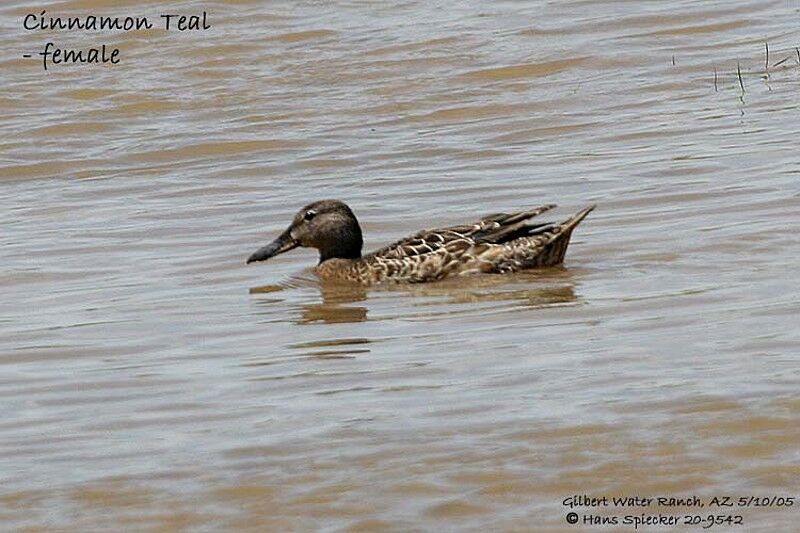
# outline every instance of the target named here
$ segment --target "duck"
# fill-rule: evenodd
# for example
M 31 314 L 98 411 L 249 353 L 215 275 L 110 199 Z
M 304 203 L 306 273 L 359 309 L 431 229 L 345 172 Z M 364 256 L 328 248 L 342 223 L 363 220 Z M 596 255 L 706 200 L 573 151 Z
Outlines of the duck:
M 437 281 L 448 277 L 481 274 L 504 274 L 536 268 L 557 266 L 563 262 L 573 229 L 597 206 L 589 205 L 561 223 L 529 222 L 557 205 L 549 204 L 515 213 L 497 213 L 484 216 L 474 223 L 421 231 L 368 254 L 362 254 L 363 240 L 361 227 L 352 209 L 340 200 L 329 199 L 313 202 L 299 210 L 286 230 L 271 242 L 252 253 L 245 263 L 264 261 L 299 247 L 316 248 L 319 253 L 319 261 L 314 270 L 321 281 L 348 282 L 364 285 L 387 283 L 417 283 Z

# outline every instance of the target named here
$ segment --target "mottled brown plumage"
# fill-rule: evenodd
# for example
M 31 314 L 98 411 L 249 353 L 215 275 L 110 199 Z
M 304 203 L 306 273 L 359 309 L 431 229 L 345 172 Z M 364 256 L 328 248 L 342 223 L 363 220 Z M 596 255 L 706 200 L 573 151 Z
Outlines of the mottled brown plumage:
M 483 273 L 509 273 L 532 268 L 558 265 L 563 262 L 572 231 L 596 206 L 588 207 L 561 223 L 528 223 L 530 219 L 555 207 L 547 205 L 519 213 L 489 215 L 473 224 L 421 231 L 409 237 L 364 256 L 360 254 L 363 242 L 360 226 L 354 214 L 346 204 L 337 200 L 324 200 L 307 205 L 297 213 L 289 227 L 274 241 L 251 255 L 247 262 L 261 261 L 300 246 L 317 248 L 320 253 L 320 261 L 315 270 L 322 279 L 354 282 L 367 285 L 385 282 L 423 282 L 437 280 L 450 276 Z

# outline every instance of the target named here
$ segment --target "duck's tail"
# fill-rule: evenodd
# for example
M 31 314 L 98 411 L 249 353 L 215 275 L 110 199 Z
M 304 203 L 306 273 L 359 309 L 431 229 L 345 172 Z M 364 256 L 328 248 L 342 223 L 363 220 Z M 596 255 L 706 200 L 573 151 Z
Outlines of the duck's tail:
M 538 267 L 545 267 L 558 265 L 563 262 L 573 229 L 597 206 L 592 205 L 583 209 L 568 219 L 560 223 L 547 226 L 537 230 L 532 235 L 520 238 L 508 243 L 509 249 L 503 270 L 520 270 Z
M 552 266 L 560 264 L 563 262 L 571 236 L 573 230 L 589 213 L 595 209 L 596 205 L 594 204 L 581 210 L 571 217 L 554 228 L 554 233 L 553 237 L 547 245 L 546 244 L 541 254 L 545 257 L 545 261 L 541 266 Z

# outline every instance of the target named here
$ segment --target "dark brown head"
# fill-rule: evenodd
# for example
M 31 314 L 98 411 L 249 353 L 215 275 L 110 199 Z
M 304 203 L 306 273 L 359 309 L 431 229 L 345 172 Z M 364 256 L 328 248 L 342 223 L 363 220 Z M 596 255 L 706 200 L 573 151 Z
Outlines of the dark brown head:
M 341 258 L 352 259 L 360 257 L 363 241 L 360 226 L 354 214 L 346 204 L 337 200 L 323 200 L 307 205 L 297 213 L 289 227 L 271 243 L 259 249 L 248 258 L 247 263 L 265 260 L 300 246 L 319 249 L 320 263 L 331 258 Z

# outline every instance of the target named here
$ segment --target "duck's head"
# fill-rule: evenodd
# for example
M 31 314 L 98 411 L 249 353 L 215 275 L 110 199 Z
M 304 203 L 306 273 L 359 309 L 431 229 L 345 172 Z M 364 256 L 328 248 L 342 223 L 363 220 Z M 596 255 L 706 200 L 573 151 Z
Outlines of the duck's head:
M 288 228 L 271 243 L 259 249 L 248 258 L 247 263 L 265 260 L 300 246 L 315 248 L 320 252 L 320 263 L 328 259 L 335 258 L 353 259 L 360 257 L 363 241 L 360 226 L 351 209 L 343 202 L 336 200 L 323 200 L 306 205 L 297 213 Z

